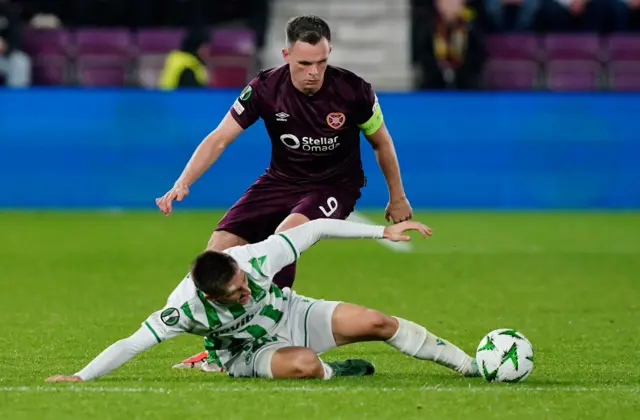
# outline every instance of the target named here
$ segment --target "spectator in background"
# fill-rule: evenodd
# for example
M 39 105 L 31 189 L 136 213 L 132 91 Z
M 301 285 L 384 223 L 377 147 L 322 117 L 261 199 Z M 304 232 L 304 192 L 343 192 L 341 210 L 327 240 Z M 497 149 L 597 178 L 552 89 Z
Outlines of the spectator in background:
M 607 10 L 611 5 L 613 0 L 545 0 L 542 13 L 548 30 L 555 32 L 577 31 L 582 32 L 602 32 L 606 22 Z
M 7 87 L 25 87 L 31 85 L 31 61 L 28 55 L 20 50 L 21 38 L 21 22 L 18 10 L 7 0 L 0 0 L 0 78 Z
M 202 31 L 198 29 L 189 30 L 182 42 L 181 49 L 170 52 L 166 60 L 160 80 L 160 88 L 164 90 L 170 90 L 178 88 L 197 88 L 207 86 L 208 80 L 208 75 L 205 63 L 208 56 L 208 36 Z
M 417 22 L 416 30 L 417 54 L 417 60 L 420 71 L 421 80 L 418 87 L 422 89 L 444 89 L 448 88 L 463 89 L 476 89 L 480 87 L 481 74 L 486 58 L 486 52 L 482 36 L 475 25 L 473 12 L 464 6 L 464 0 L 437 0 L 423 23 Z
M 640 32 L 640 0 L 611 0 L 615 2 L 612 6 L 613 18 L 613 30 L 617 32 L 627 32 L 631 31 L 636 32 Z
M 515 31 L 524 32 L 533 30 L 536 21 L 537 15 L 543 0 L 484 0 L 484 8 L 489 22 L 493 30 L 497 32 L 510 32 Z

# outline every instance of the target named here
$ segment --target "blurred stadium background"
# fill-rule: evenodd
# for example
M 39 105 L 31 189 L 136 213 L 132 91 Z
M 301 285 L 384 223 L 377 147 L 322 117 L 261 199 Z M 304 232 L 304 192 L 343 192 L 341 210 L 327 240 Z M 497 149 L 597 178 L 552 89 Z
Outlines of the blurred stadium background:
M 329 20 L 334 32 L 332 63 L 352 69 L 382 90 L 404 91 L 439 87 L 434 75 L 439 69 L 460 70 L 462 82 L 457 83 L 446 75 L 447 85 L 486 89 L 618 91 L 640 90 L 640 44 L 638 36 L 640 8 L 637 0 L 472 0 L 465 2 L 461 0 L 299 0 L 15 0 L 2 0 L 3 8 L 13 12 L 4 14 L 21 34 L 12 39 L 12 48 L 26 52 L 32 63 L 34 85 L 79 86 L 129 86 L 156 87 L 166 54 L 179 47 L 185 31 L 196 27 L 207 31 L 209 51 L 205 59 L 210 77 L 207 84 L 210 88 L 241 87 L 259 67 L 279 65 L 284 23 L 289 17 L 299 14 L 316 14 Z M 441 25 L 442 17 L 450 17 L 451 25 Z
M 285 21 L 296 14 L 316 14 L 327 19 L 334 31 L 332 63 L 353 70 L 372 83 L 381 98 L 386 118 L 398 147 L 404 177 L 413 205 L 422 208 L 637 208 L 640 204 L 640 151 L 633 126 L 640 103 L 640 67 L 639 2 L 634 0 L 379 0 L 215 0 L 0 0 L 0 75 L 6 86 L 0 93 L 0 176 L 15 180 L 0 199 L 1 207 L 153 207 L 153 199 L 171 185 L 199 140 L 218 123 L 241 88 L 261 68 L 280 65 Z M 229 150 L 201 184 L 183 206 L 223 208 L 231 204 L 267 165 L 270 149 L 262 124 L 256 124 Z M 359 206 L 381 208 L 386 200 L 384 184 L 371 152 L 364 146 L 364 164 L 370 180 Z M 168 57 L 183 47 L 196 63 L 181 76 L 163 84 L 161 75 L 170 66 Z M 57 185 L 76 185 L 61 192 Z M 212 185 L 224 175 L 224 186 Z
M 638 369 L 640 241 L 640 143 L 636 124 L 640 113 L 640 0 L 267 0 L 0 0 L 0 129 L 0 307 L 12 316 L 0 329 L 0 418 L 161 418 L 217 412 L 254 419 L 276 409 L 280 418 L 425 418 L 425 413 L 442 418 L 591 418 L 637 418 Z M 435 235 L 427 241 L 412 242 L 411 253 L 393 253 L 375 243 L 338 241 L 316 245 L 299 265 L 296 289 L 304 295 L 357 302 L 420 322 L 472 353 L 485 332 L 502 327 L 519 328 L 536 346 L 536 369 L 522 386 L 502 387 L 456 377 L 431 364 L 415 362 L 382 344 L 354 346 L 328 353 L 328 360 L 354 356 L 369 358 L 380 368 L 373 379 L 316 383 L 236 381 L 223 376 L 171 370 L 170 366 L 201 349 L 199 338 L 181 337 L 140 356 L 113 375 L 71 390 L 42 383 L 52 373 L 73 373 L 111 343 L 132 331 L 150 312 L 163 305 L 195 254 L 201 251 L 218 219 L 268 165 L 271 147 L 260 121 L 233 143 L 168 219 L 155 208 L 154 199 L 170 188 L 200 140 L 218 124 L 245 84 L 259 69 L 280 64 L 286 20 L 298 14 L 316 14 L 327 19 L 334 33 L 331 62 L 360 74 L 375 87 L 399 156 L 405 188 L 419 219 L 433 226 Z M 381 223 L 388 192 L 370 147 L 363 142 L 363 163 L 369 181 L 356 208 L 369 219 Z M 162 81 L 167 68 L 175 73 Z

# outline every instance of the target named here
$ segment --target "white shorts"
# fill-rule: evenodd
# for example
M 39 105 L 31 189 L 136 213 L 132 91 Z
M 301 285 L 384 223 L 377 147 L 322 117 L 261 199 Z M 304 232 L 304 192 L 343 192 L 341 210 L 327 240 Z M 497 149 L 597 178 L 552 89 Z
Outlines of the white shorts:
M 282 293 L 287 299 L 284 309 L 285 317 L 272 335 L 261 339 L 265 343 L 258 348 L 242 352 L 229 367 L 228 374 L 235 377 L 262 377 L 271 378 L 271 358 L 278 349 L 295 346 L 308 348 L 319 354 L 323 353 L 336 347 L 332 329 L 332 319 L 333 311 L 340 302 L 336 301 L 327 301 L 320 299 L 307 298 L 285 288 Z

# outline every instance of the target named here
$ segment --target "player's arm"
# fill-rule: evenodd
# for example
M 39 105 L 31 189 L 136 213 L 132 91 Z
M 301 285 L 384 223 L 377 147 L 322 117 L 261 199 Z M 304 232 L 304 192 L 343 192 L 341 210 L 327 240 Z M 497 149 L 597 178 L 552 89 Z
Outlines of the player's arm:
M 215 130 L 208 134 L 195 150 L 180 176 L 176 181 L 171 189 L 163 196 L 156 199 L 156 204 L 165 215 L 171 214 L 174 199 L 181 202 L 189 193 L 189 188 L 221 155 L 227 146 L 233 142 L 244 130 L 232 116 L 230 110 Z
M 217 128 L 208 135 L 197 148 L 176 183 L 180 185 L 191 186 L 219 157 L 228 145 L 232 143 L 241 133 L 252 125 L 259 117 L 256 94 L 259 84 L 259 79 L 256 78 L 248 85 L 243 90 Z
M 383 121 L 379 128 L 375 131 L 369 134 L 365 134 L 365 137 L 373 149 L 378 163 L 385 178 L 389 193 L 389 198 L 391 202 L 407 199 L 401 178 L 399 162 L 391 135 Z
M 363 100 L 359 105 L 359 127 L 374 151 L 378 163 L 385 178 L 389 193 L 389 203 L 385 216 L 388 220 L 392 217 L 395 223 L 412 218 L 412 212 L 405 193 L 400 172 L 400 166 L 392 138 L 384 122 L 384 118 L 377 97 L 369 85 L 365 83 L 363 89 Z
M 302 253 L 319 241 L 325 239 L 359 239 L 363 238 L 378 239 L 387 239 L 393 241 L 407 241 L 411 238 L 404 233 L 411 231 L 418 231 L 424 238 L 432 233 L 430 228 L 418 222 L 409 221 L 390 226 L 379 226 L 334 219 L 316 219 L 272 236 L 262 242 L 242 247 L 249 253 L 250 257 L 259 262 L 259 274 L 268 277 L 272 277 L 284 267 L 296 261 Z
M 285 231 L 280 234 L 291 246 L 292 250 L 298 255 L 305 251 L 320 240 L 327 239 L 387 239 L 395 242 L 402 241 L 408 241 L 412 238 L 404 233 L 411 231 L 417 231 L 424 237 L 431 234 L 431 229 L 427 226 L 418 222 L 406 222 L 396 225 L 389 226 L 375 225 L 353 222 L 345 220 L 330 219 L 317 219 Z
M 172 204 L 174 200 L 180 201 L 188 195 L 190 186 L 207 170 L 214 164 L 224 151 L 240 134 L 254 123 L 259 117 L 257 99 L 253 93 L 258 85 L 257 77 L 243 90 L 216 129 L 211 132 L 203 139 L 194 152 L 174 185 L 163 197 L 156 199 L 156 204 L 164 214 L 168 215 L 172 210 Z
M 138 354 L 148 349 L 158 343 L 158 342 L 149 330 L 142 326 L 138 331 L 126 338 L 118 341 L 111 345 L 80 371 L 71 376 L 58 375 L 48 378 L 46 382 L 68 382 L 87 381 L 95 379 L 105 375 L 118 368 L 133 358 Z
M 181 185 L 189 187 L 220 157 L 225 148 L 235 140 L 244 130 L 240 125 L 233 117 L 230 110 L 225 116 L 216 129 L 207 135 L 197 147 L 177 181 L 175 185 Z
M 46 382 L 68 382 L 89 381 L 107 375 L 135 357 L 135 356 L 164 341 L 177 336 L 191 328 L 189 317 L 183 315 L 182 310 L 174 308 L 166 308 L 162 311 L 156 312 L 149 317 L 137 331 L 130 336 L 114 343 L 101 353 L 80 371 L 71 376 L 58 375 L 48 378 Z

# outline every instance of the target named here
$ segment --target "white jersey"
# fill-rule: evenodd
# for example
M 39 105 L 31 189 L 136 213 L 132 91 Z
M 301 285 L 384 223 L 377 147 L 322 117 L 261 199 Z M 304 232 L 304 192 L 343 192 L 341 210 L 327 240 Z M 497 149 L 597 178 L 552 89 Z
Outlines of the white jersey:
M 284 267 L 296 261 L 299 255 L 323 238 L 383 238 L 385 226 L 373 226 L 339 220 L 318 219 L 288 230 L 285 234 L 273 235 L 261 243 L 231 248 L 226 251 L 237 263 L 241 270 L 246 273 L 252 293 L 247 305 L 214 303 L 205 299 L 204 295 L 197 290 L 190 276 L 186 277 L 171 294 L 164 308 L 152 314 L 134 334 L 112 344 L 75 375 L 85 380 L 90 380 L 103 376 L 124 364 L 136 355 L 163 341 L 184 333 L 189 333 L 204 336 L 207 349 L 220 365 L 228 368 L 243 351 L 254 350 L 276 340 L 273 334 L 278 326 L 295 313 L 289 314 L 283 310 L 292 305 L 285 305 L 289 292 L 287 288 L 284 293 L 272 283 L 273 276 Z
M 273 277 L 284 267 L 294 262 L 298 257 L 298 252 L 288 237 L 283 234 L 277 234 L 260 243 L 230 248 L 226 251 L 237 263 L 240 269 L 246 273 L 251 294 L 248 304 L 223 304 L 207 300 L 203 292 L 197 290 L 189 274 L 169 296 L 166 306 L 161 310 L 154 313 L 143 323 L 154 335 L 159 342 L 166 340 L 185 332 L 205 337 L 205 346 L 209 353 L 221 366 L 225 366 L 244 350 L 263 344 L 285 316 L 283 312 L 283 293 L 272 281 Z

